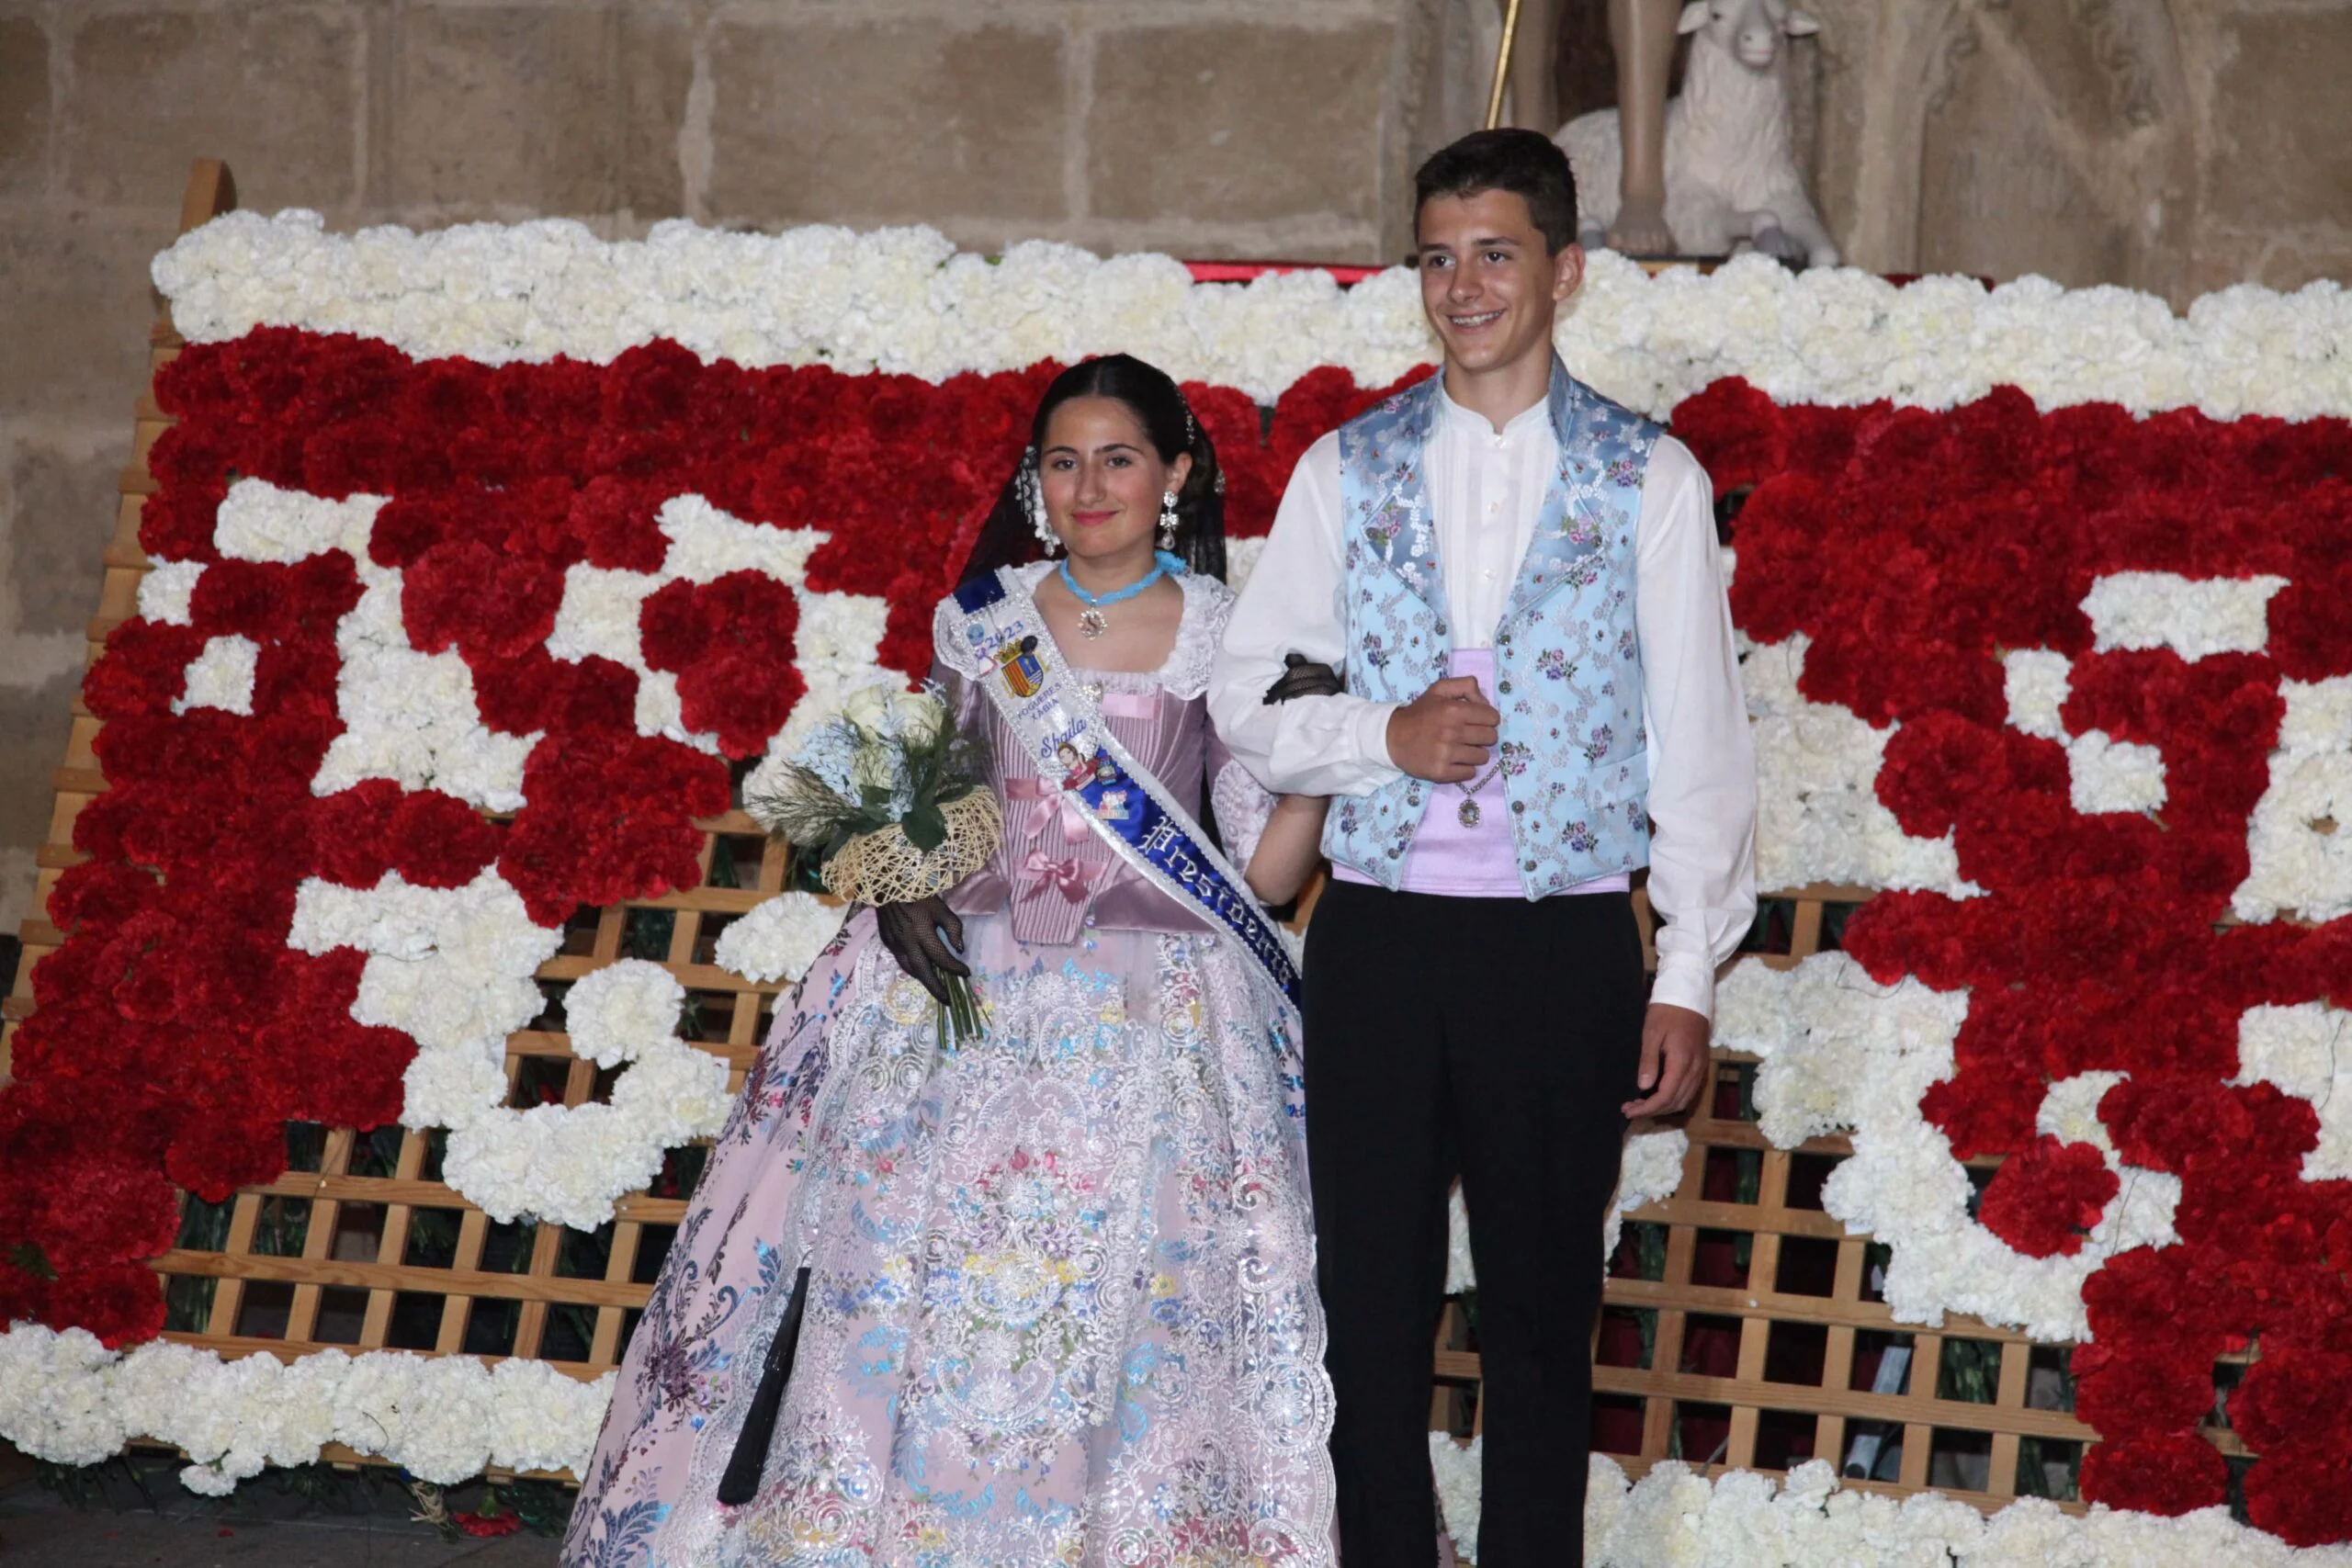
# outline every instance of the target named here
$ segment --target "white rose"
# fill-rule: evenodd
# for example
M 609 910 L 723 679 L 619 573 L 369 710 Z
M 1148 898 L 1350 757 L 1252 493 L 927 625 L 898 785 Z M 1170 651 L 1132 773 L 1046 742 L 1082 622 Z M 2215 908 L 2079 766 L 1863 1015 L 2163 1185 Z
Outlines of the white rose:
M 897 730 L 912 746 L 929 745 L 946 723 L 945 705 L 935 696 L 926 692 L 895 694 L 891 700 L 890 708 Z
M 894 693 L 886 683 L 875 682 L 860 688 L 849 694 L 842 707 L 842 716 L 866 736 L 879 737 L 887 733 Z

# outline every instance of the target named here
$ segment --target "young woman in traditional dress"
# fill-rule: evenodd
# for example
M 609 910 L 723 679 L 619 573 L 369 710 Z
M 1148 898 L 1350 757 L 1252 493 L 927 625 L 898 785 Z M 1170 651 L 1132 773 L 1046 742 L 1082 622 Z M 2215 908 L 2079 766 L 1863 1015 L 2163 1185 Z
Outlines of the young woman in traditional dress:
M 989 735 L 1007 831 L 994 863 L 942 899 L 859 912 L 778 1013 L 636 1328 L 561 1559 L 571 1568 L 710 1568 L 736 1564 L 1317 1564 L 1330 1561 L 1329 1397 L 1303 1159 L 1295 974 L 1257 901 L 1293 897 L 1317 862 L 1322 802 L 1266 795 L 1229 757 L 1208 726 L 1204 694 L 1229 607 L 1216 453 L 1170 378 L 1119 355 L 1078 365 L 1054 381 L 956 592 L 937 608 L 934 673 L 958 722 Z M 939 1038 L 940 975 L 968 973 L 987 1012 L 985 1039 Z M 1230 863 L 1195 823 L 1208 795 Z M 1280 696 L 1317 689 L 1295 671 Z

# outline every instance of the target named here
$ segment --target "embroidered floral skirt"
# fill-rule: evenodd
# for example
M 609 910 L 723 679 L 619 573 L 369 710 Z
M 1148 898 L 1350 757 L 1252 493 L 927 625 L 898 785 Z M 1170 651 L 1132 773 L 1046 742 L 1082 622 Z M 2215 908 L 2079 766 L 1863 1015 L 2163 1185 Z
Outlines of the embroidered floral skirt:
M 1316 1564 L 1329 1561 L 1331 1499 L 1324 1319 L 1315 1291 L 1294 1026 L 1268 1006 L 1236 942 L 1202 933 L 1099 932 L 1075 946 L 1023 945 L 996 916 L 967 920 L 967 951 L 990 1023 L 986 1040 L 943 1051 L 930 998 L 901 974 L 860 914 L 781 1011 L 717 1147 L 631 1342 L 562 1556 L 569 1568 L 884 1564 L 946 1568 L 1056 1564 Z M 796 1359 L 756 1498 L 737 1508 L 714 1500 L 799 1267 L 811 1269 Z

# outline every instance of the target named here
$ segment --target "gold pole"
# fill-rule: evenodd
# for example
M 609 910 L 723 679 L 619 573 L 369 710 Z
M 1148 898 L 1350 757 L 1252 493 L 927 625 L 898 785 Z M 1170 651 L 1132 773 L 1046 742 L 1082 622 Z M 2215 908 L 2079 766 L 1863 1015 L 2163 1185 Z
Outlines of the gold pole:
M 1503 99 L 1509 78 L 1509 71 L 1521 4 L 1521 0 L 1509 0 L 1490 93 L 1485 128 L 1490 130 L 1498 128 L 1500 122 Z

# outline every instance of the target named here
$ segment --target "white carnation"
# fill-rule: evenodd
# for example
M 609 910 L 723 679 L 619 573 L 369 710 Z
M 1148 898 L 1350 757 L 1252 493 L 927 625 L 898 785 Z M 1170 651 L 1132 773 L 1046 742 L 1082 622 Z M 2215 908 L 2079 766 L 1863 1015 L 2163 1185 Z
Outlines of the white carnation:
M 76 1327 L 58 1334 L 37 1325 L 21 1322 L 0 1336 L 0 1436 L 32 1456 L 62 1464 L 87 1465 L 110 1458 L 133 1433 L 125 1429 L 108 1397 L 107 1368 L 113 1358 L 93 1335 Z
M 2352 1179 L 2352 1014 L 2315 1001 L 2293 1006 L 2257 1006 L 2241 1014 L 2239 1032 L 2240 1071 L 2233 1082 L 2245 1084 L 2266 1081 L 2312 1104 L 2319 1119 L 2319 1142 L 2304 1157 L 2301 1173 L 2306 1182 Z
M 831 536 L 816 529 L 781 527 L 744 522 L 723 512 L 698 494 L 686 493 L 672 497 L 657 512 L 657 525 L 671 543 L 662 569 L 663 580 L 707 583 L 736 570 L 752 570 L 797 587 L 804 581 L 808 557 Z
M 203 562 L 186 560 L 156 560 L 140 581 L 137 603 L 140 616 L 155 624 L 187 626 L 192 624 L 192 593 L 205 569 Z
M 2036 1115 L 2036 1131 L 2068 1143 L 2090 1143 L 2110 1156 L 2116 1153 L 2111 1136 L 2098 1112 L 2098 1103 L 2111 1089 L 2130 1075 L 2118 1071 L 2091 1071 L 2052 1082 L 2046 1090 Z
M 807 227 L 771 235 L 727 233 L 668 220 L 641 240 L 605 242 L 571 220 L 329 235 L 315 212 L 231 213 L 180 238 L 153 266 L 181 331 L 194 342 L 223 341 L 266 323 L 377 336 L 420 358 L 452 355 L 493 364 L 565 355 L 597 364 L 658 337 L 749 367 L 826 362 L 850 375 L 878 369 L 942 379 L 1119 349 L 1144 355 L 1180 378 L 1234 386 L 1266 404 L 1317 365 L 1337 365 L 1374 387 L 1437 357 L 1411 271 L 1391 267 L 1343 291 L 1322 271 L 1264 276 L 1246 284 L 1193 284 L 1180 263 L 1162 255 L 1095 256 L 1068 243 L 1015 243 L 995 260 L 959 253 L 934 230 Z M 1767 257 L 1740 256 L 1709 276 L 1674 267 L 1654 277 L 1623 257 L 1598 252 L 1555 334 L 1568 367 L 1608 394 L 1657 418 L 1711 381 L 1736 374 L 1782 401 L 1850 405 L 1880 400 L 1942 409 L 2012 383 L 2048 408 L 2103 400 L 2143 412 L 2193 405 L 2224 420 L 2253 412 L 2296 419 L 2352 412 L 2352 295 L 2328 282 L 2287 294 L 2244 285 L 2197 299 L 2183 319 L 2155 297 L 2109 287 L 2069 290 L 2040 277 L 2018 278 L 1989 291 L 1967 277 L 1925 278 L 1900 288 L 1850 267 L 1788 274 Z
M 356 558 L 367 557 L 375 515 L 386 502 L 386 497 L 360 494 L 337 502 L 298 491 L 282 489 L 255 479 L 241 479 L 231 486 L 218 510 L 213 540 L 224 558 L 288 564 L 335 549 Z
M 2282 682 L 2284 708 L 2278 750 L 2269 760 L 2269 784 L 2255 808 L 2248 829 L 2249 874 L 2233 895 L 2233 910 L 2242 920 L 2265 921 L 2286 915 L 2323 923 L 2352 911 L 2352 834 L 2344 825 L 2352 823 L 2352 677 L 2335 677 L 2317 682 Z
M 756 983 L 797 982 L 839 932 L 848 912 L 847 908 L 803 892 L 785 892 L 769 898 L 729 925 L 716 943 L 715 958 L 719 966 Z
M 2259 652 L 2267 641 L 2267 603 L 2288 581 L 2275 576 L 2197 581 L 2172 573 L 2132 571 L 2097 578 L 2080 606 L 2091 621 L 2098 650 L 2170 648 L 2190 661 L 2223 652 Z
M 1809 640 L 1801 634 L 1774 646 L 1750 644 L 1743 637 L 1743 682 L 1751 716 L 1758 773 L 1758 874 L 1759 886 L 1784 887 L 1823 883 L 1975 896 L 1983 891 L 1961 878 L 1952 839 L 1924 840 L 1908 836 L 1877 797 L 1875 782 L 1887 743 L 1898 727 L 1874 728 L 1841 706 L 1813 703 L 1797 689 Z
M 592 655 L 605 657 L 644 674 L 639 626 L 643 603 L 665 580 L 660 575 L 602 569 L 579 561 L 566 569 L 563 595 L 546 648 L 551 657 L 575 663 Z
M 580 977 L 564 997 L 566 1026 L 574 1055 L 606 1067 L 633 1059 L 675 1037 L 687 997 L 681 982 L 663 966 L 639 959 L 624 959 Z
M 184 694 L 171 705 L 175 714 L 200 707 L 210 707 L 243 716 L 252 715 L 259 647 L 254 640 L 240 635 L 211 637 L 184 670 Z
M 1457 1442 L 1448 1432 L 1431 1431 L 1429 1436 L 1432 1474 L 1442 1523 L 1462 1562 L 1474 1561 L 1481 1516 L 1480 1505 L 1483 1437 L 1473 1437 L 1466 1445 Z
M 2072 662 L 2066 656 L 2042 649 L 2009 649 L 2003 658 L 2008 724 L 2028 735 L 2062 741 L 2067 737 L 2059 711 L 2069 695 Z
M 2139 743 L 2116 741 L 2103 731 L 2093 729 L 2073 738 L 2067 744 L 2071 806 L 2081 814 L 2153 812 L 2161 808 L 2166 797 L 2166 776 L 2163 754 L 2157 748 Z

